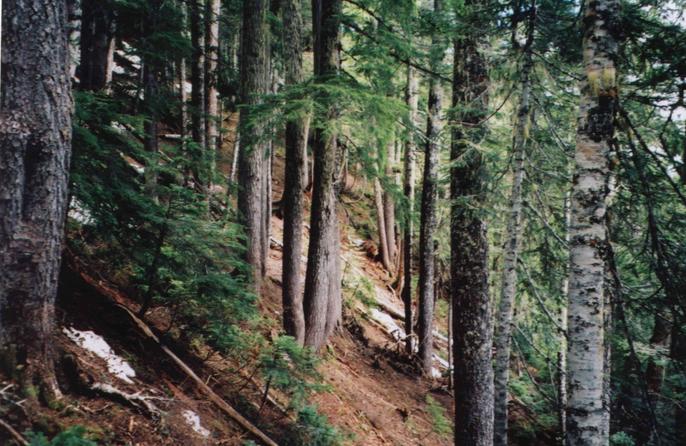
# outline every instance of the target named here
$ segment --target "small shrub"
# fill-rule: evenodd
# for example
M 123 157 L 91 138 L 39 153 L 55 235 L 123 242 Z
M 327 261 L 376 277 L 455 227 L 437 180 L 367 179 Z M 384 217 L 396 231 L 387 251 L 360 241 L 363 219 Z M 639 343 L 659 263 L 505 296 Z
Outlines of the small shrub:
M 48 441 L 48 440 L 43 433 L 27 432 L 26 435 L 30 446 L 97 446 L 96 442 L 84 438 L 86 431 L 84 427 L 80 426 L 73 426 L 56 435 L 52 440 Z
M 432 397 L 427 394 L 426 399 L 427 406 L 426 410 L 430 417 L 433 431 L 440 436 L 445 437 L 452 435 L 452 425 L 445 415 L 445 408 Z

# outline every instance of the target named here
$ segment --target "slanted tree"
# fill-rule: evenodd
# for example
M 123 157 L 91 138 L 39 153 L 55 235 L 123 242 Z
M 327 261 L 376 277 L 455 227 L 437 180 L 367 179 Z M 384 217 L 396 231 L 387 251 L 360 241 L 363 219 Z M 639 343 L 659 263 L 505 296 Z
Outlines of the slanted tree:
M 517 286 L 517 265 L 521 241 L 522 199 L 522 184 L 525 172 L 524 168 L 531 116 L 530 110 L 531 96 L 531 74 L 533 67 L 533 53 L 534 28 L 536 17 L 535 3 L 532 3 L 528 11 L 529 16 L 526 42 L 520 52 L 522 59 L 520 74 L 520 95 L 516 115 L 512 150 L 513 163 L 509 210 L 505 238 L 504 258 L 501 279 L 500 299 L 494 343 L 495 350 L 494 377 L 495 394 L 494 403 L 494 446 L 508 446 L 508 389 L 511 347 L 511 338 Z M 516 43 L 516 33 L 517 21 L 513 20 L 513 43 Z
M 253 107 L 262 101 L 262 96 L 269 92 L 269 42 L 267 20 L 269 5 L 268 0 L 243 0 L 243 19 L 241 35 L 240 82 L 240 100 L 244 107 L 241 111 L 239 129 L 241 142 L 238 159 L 238 211 L 245 226 L 247 240 L 246 261 L 252 266 L 255 289 L 259 293 L 264 267 L 263 244 L 268 242 L 264 238 L 264 201 L 269 198 L 265 196 L 264 178 L 265 160 L 267 149 L 264 136 L 264 125 L 256 120 Z
M 426 135 L 424 169 L 423 173 L 419 249 L 419 281 L 418 285 L 419 299 L 418 331 L 419 355 L 424 372 L 430 375 L 433 364 L 433 315 L 435 303 L 435 251 L 434 246 L 437 218 L 438 166 L 440 150 L 441 115 L 442 111 L 442 94 L 440 81 L 432 76 L 429 82 L 429 90 Z M 437 26 L 433 29 L 430 59 L 430 68 L 433 72 L 437 72 L 443 60 L 446 47 L 446 43 Z M 443 9 L 442 0 L 434 0 L 434 21 L 439 21 Z
M 0 108 L 0 222 L 0 354 L 11 375 L 18 375 L 29 395 L 36 395 L 31 391 L 38 385 L 49 401 L 60 395 L 54 371 L 54 350 L 52 337 L 54 328 L 54 304 L 56 296 L 67 206 L 67 191 L 71 149 L 71 119 L 72 105 L 69 54 L 67 38 L 67 5 L 65 0 L 9 0 L 2 3 L 2 45 L 3 57 Z
M 84 0 L 82 3 L 80 43 L 80 64 L 77 70 L 79 81 L 79 88 L 85 90 L 101 90 L 107 87 L 112 78 L 114 47 L 115 43 L 114 36 L 115 27 L 113 6 L 109 0 Z
M 482 153 L 474 147 L 483 132 L 483 120 L 487 113 L 487 90 L 489 81 L 486 62 L 483 50 L 482 10 L 489 2 L 480 0 L 467 0 L 458 12 L 466 27 L 454 38 L 454 59 L 452 108 L 461 114 L 451 116 L 451 225 L 451 290 L 453 302 L 453 328 L 455 411 L 455 445 L 491 446 L 493 442 L 493 371 L 491 363 L 492 349 L 492 318 L 488 282 L 488 252 L 487 229 L 479 205 L 484 193 L 484 163 Z
M 305 327 L 302 296 L 301 276 L 302 234 L 304 193 L 307 167 L 304 155 L 306 150 L 307 136 L 306 118 L 298 116 L 286 122 L 285 145 L 285 178 L 283 200 L 284 230 L 283 243 L 283 322 L 286 333 L 294 337 L 299 344 L 304 343 Z M 301 11 L 301 0 L 286 0 L 283 5 L 283 33 L 285 78 L 287 85 L 296 85 L 303 80 L 303 70 L 302 39 L 303 23 Z
M 319 122 L 315 127 L 313 140 L 314 170 L 310 227 L 310 238 L 304 296 L 304 307 L 306 327 L 305 338 L 305 345 L 317 350 L 324 345 L 328 336 L 335 328 L 340 319 L 341 303 L 340 239 L 337 210 L 339 180 L 338 175 L 338 167 L 341 160 L 340 152 L 335 133 L 330 130 L 337 115 L 337 110 L 330 94 L 324 94 L 322 98 L 325 116 L 316 117 Z M 338 49 L 340 41 L 339 32 L 340 24 L 341 0 L 313 0 L 312 5 L 314 44 L 314 68 L 318 81 L 325 83 L 334 80 L 338 75 L 340 64 Z
M 598 0 L 585 3 L 583 23 L 583 55 L 584 75 L 580 84 L 581 93 L 576 144 L 575 167 L 571 197 L 570 258 L 568 306 L 568 364 L 567 445 L 603 445 L 608 443 L 608 432 L 603 428 L 604 420 L 603 394 L 604 382 L 604 301 L 605 265 L 604 253 L 606 242 L 605 218 L 607 203 L 609 172 L 609 153 L 614 131 L 613 127 L 617 98 L 616 72 L 615 61 L 619 52 L 615 35 L 619 18 L 619 2 L 615 0 Z

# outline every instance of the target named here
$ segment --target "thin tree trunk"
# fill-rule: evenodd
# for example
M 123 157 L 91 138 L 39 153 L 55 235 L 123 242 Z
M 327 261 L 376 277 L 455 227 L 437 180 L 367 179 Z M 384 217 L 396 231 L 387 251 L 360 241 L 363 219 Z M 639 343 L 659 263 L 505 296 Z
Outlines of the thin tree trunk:
M 307 170 L 304 157 L 307 143 L 307 131 L 306 118 L 291 119 L 286 123 L 285 146 L 285 178 L 282 209 L 284 217 L 283 256 L 283 322 L 286 333 L 294 337 L 300 345 L 304 343 L 305 327 L 301 281 L 302 234 L 305 180 Z M 301 0 L 285 0 L 283 7 L 283 19 L 284 65 L 287 85 L 295 85 L 303 81 L 302 29 Z
M 607 241 L 605 227 L 606 202 L 610 177 L 608 161 L 609 144 L 612 137 L 617 89 L 614 60 L 617 56 L 617 44 L 612 34 L 611 24 L 618 19 L 618 0 L 598 0 L 585 5 L 583 49 L 585 74 L 580 87 L 581 92 L 572 196 L 570 235 L 570 262 L 568 308 L 568 367 L 567 444 L 571 446 L 580 445 L 607 445 L 609 440 L 603 428 L 604 350 L 604 296 L 605 262 L 603 255 Z
M 389 262 L 391 266 L 389 272 L 392 276 L 395 270 L 394 266 L 396 261 L 396 256 L 395 211 L 395 204 L 391 192 L 384 190 L 383 197 L 383 215 L 385 220 L 385 224 Z M 389 143 L 387 150 L 387 160 L 385 168 L 385 173 L 388 181 L 394 178 L 395 159 L 393 143 Z
M 425 155 L 422 192 L 419 249 L 419 277 L 418 290 L 419 294 L 418 317 L 418 330 L 419 356 L 424 372 L 430 376 L 433 363 L 433 320 L 435 297 L 435 255 L 434 242 L 437 220 L 438 165 L 440 152 L 440 115 L 442 111 L 442 95 L 440 82 L 431 77 L 429 87 Z M 433 31 L 431 54 L 431 69 L 435 70 L 442 62 L 446 46 L 437 29 Z M 434 0 L 434 16 L 440 16 L 442 12 L 442 0 Z
M 267 146 L 264 141 L 264 128 L 262 124 L 255 121 L 254 114 L 250 108 L 243 108 L 240 115 L 240 123 L 241 145 L 239 149 L 238 170 L 238 210 L 246 231 L 248 243 L 245 256 L 253 271 L 255 289 L 259 293 L 261 285 L 263 266 L 264 227 L 266 190 L 264 186 L 265 167 L 268 154 Z M 269 90 L 269 64 L 268 60 L 269 46 L 267 15 L 270 3 L 266 0 L 243 0 L 243 21 L 240 65 L 241 63 L 240 78 L 241 103 L 247 107 L 256 105 Z
M 335 135 L 320 126 L 314 132 L 314 170 L 313 195 L 310 226 L 310 239 L 304 297 L 304 307 L 306 326 L 305 345 L 318 350 L 325 344 L 327 336 L 335 327 L 338 321 L 333 320 L 338 316 L 341 303 L 340 287 L 339 238 L 337 218 L 337 194 L 339 150 Z M 312 4 L 315 74 L 321 80 L 338 74 L 340 64 L 338 55 L 341 0 L 313 0 Z M 337 114 L 335 104 L 328 102 L 326 115 L 322 121 L 329 123 L 335 119 Z M 323 100 L 330 101 L 330 97 Z
M 569 283 L 568 277 L 569 271 L 569 264 L 567 264 L 565 270 L 565 275 L 562 282 L 561 294 L 565 300 L 562 307 L 559 321 L 562 332 L 560 335 L 560 349 L 558 353 L 558 371 L 559 375 L 558 382 L 558 417 L 560 432 L 561 443 L 564 444 L 566 440 L 567 425 L 566 420 L 566 408 L 568 399 L 567 392 L 567 343 L 568 321 L 566 300 L 568 295 Z M 565 229 L 564 240 L 568 246 L 571 239 L 569 239 L 571 219 L 571 212 L 570 193 L 565 196 L 564 205 Z
M 488 79 L 485 59 L 479 48 L 477 30 L 473 29 L 467 36 L 455 38 L 453 86 L 453 110 L 465 110 L 461 117 L 453 117 L 451 152 L 452 167 L 451 172 L 451 255 L 455 381 L 455 445 L 491 446 L 493 442 L 493 371 L 491 363 L 492 347 L 492 320 L 488 281 L 488 246 L 486 225 L 482 220 L 478 208 L 483 192 L 483 162 L 481 153 L 473 148 L 469 141 L 478 137 L 483 131 L 479 125 L 487 112 L 487 95 Z M 484 6 L 480 0 L 466 1 L 467 11 Z M 466 134 L 466 128 L 477 127 Z M 471 124 L 463 128 L 462 123 Z M 470 20 L 474 29 L 476 24 Z
M 404 180 L 403 191 L 408 203 L 407 215 L 403 241 L 402 257 L 403 261 L 403 275 L 402 297 L 404 305 L 406 341 L 406 353 L 411 356 L 413 352 L 412 299 L 412 267 L 413 253 L 412 246 L 414 226 L 415 164 L 415 158 L 416 144 L 414 132 L 414 126 L 417 120 L 419 92 L 418 78 L 414 66 L 407 64 L 407 78 L 406 101 L 409 110 L 408 117 L 409 132 L 405 146 L 404 173 Z
M 206 133 L 205 106 L 205 69 L 204 65 L 205 51 L 202 22 L 203 0 L 190 0 L 190 23 L 192 52 L 191 75 L 192 90 L 191 95 L 191 131 L 192 139 L 195 144 L 194 150 L 197 158 L 198 151 L 203 151 L 206 143 L 205 138 Z M 202 185 L 202 174 L 203 169 L 195 172 L 195 179 L 198 185 Z
M 221 0 L 206 0 L 205 9 L 205 58 L 204 62 L 205 78 L 205 113 L 206 117 L 205 138 L 205 154 L 207 169 L 206 187 L 209 195 L 211 190 L 216 168 L 216 158 L 219 148 L 219 129 L 220 117 L 218 111 L 218 93 L 217 89 L 218 77 L 217 69 L 219 56 L 219 18 L 221 10 Z
M 377 216 L 377 222 L 379 242 L 379 250 L 384 268 L 388 271 L 392 271 L 392 266 L 389 255 L 387 231 L 386 224 L 386 220 L 384 216 L 384 204 L 382 187 L 378 178 L 375 178 L 374 183 L 376 212 Z
M 11 367 L 10 374 L 19 373 L 24 389 L 40 389 L 49 402 L 60 396 L 54 370 L 54 354 L 52 338 L 54 327 L 54 309 L 66 217 L 68 177 L 71 149 L 71 118 L 72 106 L 69 51 L 67 36 L 67 5 L 65 0 L 4 0 L 2 7 L 2 70 L 0 104 L 0 198 L 0 271 L 0 362 Z
M 113 5 L 107 0 L 82 0 L 82 8 L 80 45 L 81 49 L 80 64 L 77 70 L 80 81 L 79 85 L 80 89 L 98 91 L 106 88 L 111 78 L 113 63 L 111 57 L 114 47 L 114 12 Z
M 530 112 L 531 72 L 533 67 L 532 48 L 534 33 L 535 5 L 530 12 L 527 40 L 524 48 L 521 72 L 521 96 L 516 118 L 513 145 L 513 179 L 511 191 L 509 213 L 506 232 L 506 242 L 501 283 L 500 303 L 497 318 L 497 329 L 495 334 L 494 345 L 496 351 L 494 367 L 494 446 L 508 446 L 508 388 L 511 345 L 511 337 L 517 285 L 517 263 L 520 249 L 522 202 L 522 184 L 524 176 L 524 164 L 531 117 Z
M 147 61 L 144 65 L 144 97 L 147 116 L 144 127 L 145 132 L 144 143 L 148 158 L 145 168 L 144 176 L 146 193 L 155 201 L 158 201 L 157 190 L 157 176 L 159 151 L 158 134 L 158 127 L 159 121 L 156 101 L 158 93 L 157 78 L 152 61 Z

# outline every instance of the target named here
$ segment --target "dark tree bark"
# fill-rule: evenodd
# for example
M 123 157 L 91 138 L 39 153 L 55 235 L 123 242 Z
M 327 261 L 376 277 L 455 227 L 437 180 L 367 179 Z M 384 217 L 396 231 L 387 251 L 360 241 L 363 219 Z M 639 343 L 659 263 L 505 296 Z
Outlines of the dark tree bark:
M 333 331 L 340 318 L 341 299 L 340 290 L 340 246 L 337 211 L 338 167 L 341 158 L 335 135 L 319 125 L 314 131 L 314 168 L 313 197 L 310 227 L 310 239 L 304 298 L 304 306 L 306 326 L 305 345 L 317 350 L 325 344 L 327 336 Z M 314 58 L 315 74 L 321 82 L 338 75 L 340 62 L 338 54 L 341 0 L 312 0 L 314 43 Z M 327 115 L 320 120 L 325 125 L 336 118 L 336 109 L 330 98 L 323 98 L 327 103 Z
M 392 272 L 392 265 L 389 254 L 388 242 L 384 203 L 384 196 L 381 184 L 378 178 L 374 178 L 375 203 L 377 218 L 377 225 L 379 241 L 379 252 L 381 256 L 383 266 L 388 272 Z
M 159 149 L 158 131 L 159 123 L 158 87 L 160 70 L 160 58 L 152 53 L 151 48 L 146 48 L 150 51 L 143 60 L 144 99 L 146 117 L 144 128 L 145 133 L 144 140 L 144 145 L 148 155 L 144 176 L 146 193 L 157 202 L 157 184 Z M 149 15 L 143 18 L 144 39 L 149 40 L 157 31 L 159 11 L 163 0 L 151 0 Z
M 245 227 L 248 243 L 246 254 L 246 260 L 252 268 L 256 290 L 259 294 L 263 270 L 263 244 L 268 242 L 264 237 L 264 202 L 267 198 L 264 184 L 265 168 L 268 152 L 263 136 L 264 126 L 254 118 L 254 113 L 250 107 L 258 104 L 262 95 L 269 92 L 269 42 L 267 20 L 269 5 L 268 0 L 243 0 L 243 22 L 241 35 L 240 81 L 241 103 L 247 107 L 241 110 L 240 121 L 240 142 L 238 165 L 238 210 Z
M 468 15 L 466 36 L 454 39 L 453 110 L 463 110 L 462 116 L 452 116 L 452 127 L 451 158 L 453 165 L 451 172 L 451 260 L 453 309 L 455 416 L 455 445 L 491 446 L 493 442 L 493 401 L 494 387 L 491 361 L 492 347 L 492 318 L 488 284 L 488 246 L 486 225 L 481 219 L 479 204 L 483 197 L 483 162 L 481 153 L 472 147 L 469 140 L 475 140 L 482 132 L 480 123 L 487 112 L 487 94 L 488 80 L 486 62 L 480 50 L 477 37 L 481 32 L 473 16 Z M 466 1 L 467 10 L 477 9 L 484 5 L 480 0 Z
M 9 374 L 18 374 L 26 387 L 39 385 L 48 401 L 60 395 L 54 373 L 52 336 L 54 328 L 54 302 L 56 295 L 66 213 L 68 177 L 71 148 L 71 98 L 67 33 L 67 8 L 65 0 L 5 0 L 3 4 L 2 27 L 2 92 L 0 102 L 0 354 L 3 363 L 10 367 Z
M 114 40 L 114 13 L 113 6 L 109 0 L 82 0 L 82 10 L 80 44 L 81 52 L 78 72 L 80 89 L 97 91 L 106 88 L 111 79 L 113 64 Z
M 286 333 L 294 337 L 301 345 L 304 341 L 305 327 L 302 296 L 301 276 L 303 209 L 306 168 L 304 154 L 307 138 L 307 130 L 304 118 L 296 118 L 286 122 L 285 147 L 285 179 L 283 199 L 284 230 L 283 245 L 283 322 Z M 303 26 L 301 11 L 301 0 L 285 0 L 283 6 L 283 19 L 284 65 L 287 85 L 295 85 L 303 80 L 302 32 Z
M 418 327 L 419 355 L 424 372 L 430 376 L 433 363 L 433 317 L 435 301 L 435 261 L 434 238 L 436 227 L 438 168 L 440 145 L 439 137 L 440 131 L 440 116 L 442 108 L 441 99 L 441 86 L 439 81 L 431 78 L 429 88 L 425 154 L 422 194 L 419 249 L 419 304 Z M 431 59 L 431 69 L 436 70 L 444 57 L 445 45 L 439 33 L 434 31 L 432 38 Z M 434 0 L 434 15 L 439 16 L 442 10 L 442 0 Z

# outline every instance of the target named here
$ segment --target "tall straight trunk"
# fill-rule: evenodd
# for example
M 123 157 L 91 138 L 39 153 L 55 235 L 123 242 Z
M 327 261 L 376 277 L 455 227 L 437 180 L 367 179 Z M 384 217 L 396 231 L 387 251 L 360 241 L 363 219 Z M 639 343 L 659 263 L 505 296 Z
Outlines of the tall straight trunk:
M 114 6 L 109 0 L 82 0 L 82 9 L 80 44 L 81 51 L 80 64 L 78 68 L 79 84 L 80 89 L 97 91 L 106 88 L 110 81 L 113 67 L 113 61 L 111 57 L 114 47 Z
M 65 0 L 4 0 L 2 14 L 2 70 L 0 102 L 0 216 L 0 362 L 10 368 L 8 375 L 17 374 L 25 389 L 39 387 L 49 402 L 60 395 L 54 371 L 54 355 L 52 337 L 54 329 L 54 302 L 56 297 L 67 206 L 68 175 L 71 151 L 71 118 L 72 106 L 69 51 L 67 36 L 67 5 Z
M 326 115 L 319 120 L 324 123 L 315 129 L 313 149 L 314 153 L 314 175 L 310 229 L 310 239 L 304 297 L 304 307 L 306 326 L 305 345 L 317 350 L 325 344 L 327 335 L 331 333 L 338 322 L 341 302 L 340 287 L 340 245 L 337 215 L 337 190 L 339 186 L 338 165 L 340 161 L 339 148 L 334 134 L 323 127 L 330 125 L 337 117 L 336 105 L 331 102 L 331 98 L 325 97 Z M 312 7 L 314 43 L 314 60 L 315 74 L 320 81 L 337 76 L 340 64 L 338 54 L 341 0 L 312 0 Z
M 440 81 L 430 78 L 429 90 L 424 168 L 423 177 L 419 248 L 419 277 L 418 290 L 419 294 L 418 323 L 419 356 L 424 372 L 430 375 L 433 362 L 433 320 L 435 301 L 435 255 L 434 242 L 437 220 L 438 165 L 440 152 L 440 115 L 442 111 L 442 95 Z M 439 33 L 435 30 L 432 37 L 431 58 L 431 69 L 436 70 L 444 59 L 445 44 Z M 434 15 L 440 16 L 442 9 L 442 0 L 434 0 Z
M 243 21 L 241 35 L 240 82 L 241 103 L 248 108 L 241 109 L 239 129 L 241 145 L 239 149 L 238 170 L 238 210 L 246 231 L 248 243 L 245 257 L 253 271 L 255 289 L 259 294 L 263 270 L 264 204 L 266 192 L 264 181 L 267 152 L 267 147 L 264 141 L 264 128 L 262 124 L 255 121 L 254 112 L 248 107 L 257 105 L 261 100 L 261 96 L 267 93 L 270 85 L 268 56 L 269 46 L 267 15 L 269 4 L 268 0 L 243 0 Z
M 286 333 L 294 337 L 299 344 L 304 343 L 305 327 L 301 281 L 302 230 L 303 224 L 303 210 L 306 168 L 304 154 L 307 142 L 307 131 L 306 118 L 298 117 L 286 122 L 285 145 L 285 178 L 283 200 L 284 229 L 283 244 L 283 323 Z M 302 29 L 301 0 L 286 0 L 283 5 L 283 31 L 285 76 L 287 85 L 295 85 L 303 81 Z
M 565 276 L 562 281 L 561 294 L 565 300 L 561 309 L 559 322 L 562 330 L 560 334 L 560 349 L 558 353 L 558 418 L 561 442 L 563 445 L 566 441 L 567 424 L 566 419 L 566 408 L 568 399 L 567 392 L 567 336 L 568 328 L 567 305 L 566 300 L 568 295 L 569 283 L 568 277 L 569 271 L 569 264 L 567 264 L 565 270 Z M 570 233 L 571 215 L 570 195 L 568 192 L 565 197 L 564 204 L 565 231 L 564 240 L 568 246 L 570 241 L 569 235 Z
M 192 91 L 191 94 L 191 131 L 192 139 L 196 146 L 194 150 L 196 151 L 204 149 L 206 143 L 205 138 L 206 134 L 205 130 L 206 126 L 205 111 L 205 69 L 204 65 L 205 51 L 205 47 L 203 37 L 203 0 L 190 0 L 190 24 L 192 51 L 191 74 Z M 196 170 L 195 174 L 197 183 L 201 181 L 201 172 Z
M 406 337 L 406 343 L 405 348 L 408 355 L 413 354 L 413 339 L 412 335 L 413 329 L 412 324 L 413 320 L 412 309 L 412 269 L 413 251 L 412 246 L 414 226 L 415 165 L 415 158 L 416 144 L 414 132 L 414 125 L 417 120 L 418 108 L 418 78 L 414 68 L 408 63 L 407 68 L 407 79 L 406 102 L 409 110 L 408 117 L 408 124 L 410 128 L 405 146 L 403 193 L 408 203 L 406 222 L 403 237 L 403 245 L 402 256 L 404 273 L 403 278 L 402 298 L 404 305 L 404 322 Z
M 394 200 L 391 192 L 384 190 L 383 197 L 383 214 L 385 221 L 386 234 L 389 260 L 391 265 L 389 272 L 393 275 L 395 270 L 393 267 L 396 263 L 397 249 L 396 241 L 395 206 Z M 387 162 L 385 167 L 385 171 L 388 181 L 393 181 L 394 177 L 394 171 L 396 163 L 394 147 L 394 143 L 389 143 L 387 150 Z
M 157 201 L 157 177 L 159 150 L 158 132 L 159 120 L 156 102 L 158 93 L 158 82 L 153 63 L 147 60 L 144 66 L 144 95 L 147 115 L 144 126 L 144 146 L 147 153 L 148 159 L 145 166 L 144 176 L 146 193 L 154 200 Z
M 605 260 L 603 254 L 607 242 L 605 227 L 606 202 L 610 177 L 608 158 L 612 136 L 617 91 L 616 84 L 615 60 L 617 56 L 617 44 L 612 34 L 614 25 L 618 19 L 619 0 L 598 0 L 585 3 L 583 48 L 585 75 L 580 84 L 581 93 L 576 144 L 575 167 L 571 197 L 570 258 L 568 307 L 568 364 L 567 445 L 606 445 L 609 441 L 603 428 L 604 420 L 603 396 L 604 382 L 604 300 Z
M 478 35 L 482 32 L 477 29 L 475 17 L 470 14 L 469 21 L 472 27 L 465 37 L 456 37 L 454 48 L 453 95 L 453 110 L 464 109 L 462 116 L 453 116 L 451 155 L 453 166 L 451 170 L 451 256 L 455 382 L 455 445 L 490 446 L 493 442 L 493 371 L 491 362 L 493 334 L 491 308 L 488 287 L 488 246 L 486 225 L 482 220 L 478 207 L 483 195 L 483 161 L 481 153 L 473 148 L 470 142 L 483 132 L 479 124 L 487 112 L 487 93 L 488 81 L 486 61 L 479 47 Z M 484 6 L 482 1 L 466 1 L 466 8 L 470 12 Z M 465 129 L 476 127 L 467 134 Z
M 375 178 L 374 183 L 375 199 L 375 203 L 377 218 L 377 224 L 379 240 L 379 250 L 384 268 L 388 271 L 392 271 L 392 264 L 389 256 L 388 241 L 386 223 L 384 208 L 383 192 L 382 187 L 378 178 Z
M 205 154 L 207 175 L 206 184 L 209 193 L 211 189 L 216 166 L 216 158 L 218 151 L 220 117 L 218 111 L 218 93 L 217 89 L 218 77 L 217 69 L 219 56 L 219 21 L 221 10 L 221 0 L 206 0 L 205 9 L 205 58 L 204 62 L 205 80 L 205 113 L 206 117 L 205 136 Z
M 532 48 L 534 33 L 535 9 L 531 9 L 530 14 L 527 39 L 523 52 L 523 61 L 521 69 L 521 94 L 515 124 L 513 143 L 513 176 L 507 225 L 499 309 L 497 317 L 497 327 L 494 342 L 496 352 L 494 367 L 494 446 L 508 446 L 508 388 L 511 345 L 511 336 L 517 284 L 517 263 L 520 249 L 522 202 L 522 184 L 524 176 L 524 164 L 531 117 L 530 112 L 531 72 L 533 67 Z

